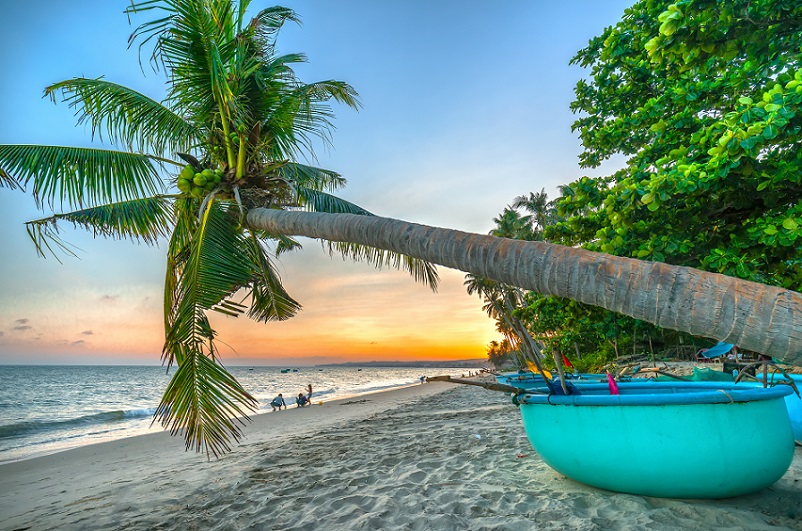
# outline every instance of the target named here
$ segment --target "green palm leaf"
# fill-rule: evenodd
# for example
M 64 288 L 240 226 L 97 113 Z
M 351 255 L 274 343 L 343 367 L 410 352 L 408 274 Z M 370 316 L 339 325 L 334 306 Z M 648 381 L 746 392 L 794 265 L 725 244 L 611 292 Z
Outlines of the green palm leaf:
M 274 106 L 274 111 L 263 121 L 263 128 L 273 131 L 275 143 L 279 151 L 276 155 L 280 157 L 294 154 L 301 148 L 313 152 L 313 138 L 317 138 L 330 145 L 330 134 L 334 127 L 331 121 L 334 115 L 331 106 L 326 103 L 332 98 L 356 109 L 360 106 L 357 92 L 348 84 L 336 81 L 324 81 L 310 84 L 301 84 L 283 94 L 280 102 Z
M 238 105 L 228 80 L 230 71 L 229 64 L 237 59 L 237 44 L 234 31 L 243 13 L 234 13 L 231 2 L 218 0 L 175 1 L 171 0 L 158 0 L 134 3 L 125 11 L 132 13 L 150 10 L 164 11 L 165 17 L 139 25 L 131 36 L 131 40 L 141 39 L 140 51 L 148 41 L 153 41 L 152 61 L 154 65 L 160 65 L 172 73 L 172 86 L 167 98 L 173 108 L 197 122 L 209 124 L 217 110 L 217 105 L 223 105 L 227 120 L 231 113 L 239 114 Z M 238 59 L 247 61 L 247 56 Z
M 193 235 L 197 228 L 198 222 L 196 214 L 199 200 L 186 197 L 179 197 L 174 203 L 175 225 L 168 245 L 167 256 L 167 262 L 164 292 L 164 305 L 165 337 L 168 336 L 174 319 L 173 315 L 179 295 L 180 279 L 182 273 L 190 255 Z
M 52 253 L 54 246 L 69 254 L 73 254 L 58 234 L 58 221 L 64 220 L 91 230 L 95 236 L 102 236 L 135 241 L 152 245 L 156 243 L 159 237 L 167 237 L 172 223 L 171 199 L 162 195 L 148 198 L 109 204 L 67 213 L 58 214 L 42 219 L 26 222 L 29 235 L 35 243 L 38 253 L 44 257 L 46 248 Z
M 209 338 L 209 333 L 204 323 L 206 310 L 214 310 L 229 315 L 240 315 L 245 307 L 227 299 L 239 289 L 249 284 L 253 274 L 249 253 L 249 244 L 238 224 L 239 210 L 234 204 L 213 200 L 208 204 L 192 237 L 189 253 L 178 282 L 169 321 L 164 353 L 169 365 L 180 355 L 180 346 L 187 345 L 196 349 Z
M 93 135 L 97 134 L 102 139 L 104 129 L 111 142 L 124 145 L 135 151 L 148 151 L 159 154 L 189 151 L 200 142 L 200 133 L 192 125 L 163 105 L 129 88 L 99 79 L 75 78 L 48 86 L 45 92 L 55 102 L 55 94 L 60 91 L 65 102 L 75 109 L 79 124 L 87 122 L 91 124 Z
M 256 236 L 252 234 L 249 240 L 251 244 L 250 250 L 251 254 L 251 259 L 256 269 L 250 293 L 251 305 L 248 315 L 253 319 L 264 322 L 285 320 L 293 317 L 302 308 L 298 302 L 291 298 L 282 285 L 280 278 L 269 258 L 266 250 Z
M 282 235 L 277 236 L 273 236 L 272 238 L 277 240 L 275 250 L 275 254 L 278 258 L 278 256 L 283 253 L 300 249 L 303 246 L 296 240 L 288 236 Z
M 429 286 L 433 291 L 437 291 L 439 276 L 435 266 L 428 262 L 401 254 L 349 242 L 327 242 L 331 254 L 335 252 L 355 261 L 363 261 L 369 263 L 378 269 L 387 266 L 406 271 L 411 274 L 414 280 Z
M 245 24 L 250 0 L 134 0 L 125 13 L 149 13 L 155 16 L 135 29 L 129 42 L 139 41 L 140 61 L 146 48 L 152 46 L 151 61 L 155 70 L 164 69 L 168 85 L 167 99 L 160 103 L 130 89 L 99 79 L 76 78 L 51 85 L 45 91 L 54 101 L 59 94 L 75 111 L 79 123 L 90 125 L 93 136 L 128 148 L 133 152 L 50 146 L 0 145 L 0 187 L 29 187 L 40 208 L 45 204 L 73 211 L 30 222 L 27 227 L 39 251 L 70 250 L 58 235 L 61 222 L 68 221 L 102 235 L 152 244 L 172 227 L 168 245 L 164 295 L 164 363 L 178 366 L 155 416 L 174 433 L 183 433 L 187 447 L 217 455 L 227 450 L 232 437 L 238 440 L 243 417 L 257 403 L 219 363 L 208 312 L 212 310 L 236 317 L 245 312 L 258 321 L 284 320 L 296 314 L 302 306 L 288 295 L 268 254 L 267 242 L 275 242 L 275 254 L 301 246 L 291 237 L 241 227 L 244 209 L 259 206 L 305 208 L 314 211 L 371 215 L 359 206 L 329 194 L 346 183 L 336 172 L 295 163 L 299 153 L 314 161 L 313 144 L 330 142 L 333 114 L 331 104 L 360 105 L 356 91 L 347 83 L 332 81 L 303 84 L 292 67 L 307 60 L 303 54 L 276 54 L 276 35 L 287 21 L 299 21 L 294 11 L 281 7 L 266 8 Z M 359 245 L 330 243 L 329 251 L 377 265 L 403 268 L 436 290 L 437 272 L 430 263 Z M 167 158 L 172 151 L 194 167 L 175 183 L 184 194 L 169 197 L 157 195 L 164 185 L 156 171 L 164 164 L 186 165 Z M 211 190 L 198 184 L 203 170 L 216 170 Z M 242 295 L 251 308 L 232 299 Z
M 276 169 L 276 173 L 281 177 L 298 186 L 314 190 L 321 191 L 327 190 L 332 191 L 345 186 L 347 181 L 338 173 L 333 171 L 292 162 L 289 162 Z
M 242 419 L 248 419 L 246 411 L 255 409 L 256 399 L 244 390 L 237 380 L 218 364 L 213 353 L 209 356 L 198 350 L 187 348 L 185 353 L 181 356 L 183 360 L 171 380 L 155 413 L 155 417 L 165 428 L 169 428 L 172 435 L 183 434 L 187 450 L 203 451 L 216 457 L 229 450 L 231 437 L 237 441 L 241 438 Z
M 287 21 L 300 23 L 300 19 L 293 10 L 280 6 L 273 6 L 260 11 L 252 20 L 249 25 L 254 31 L 256 35 L 262 42 L 264 46 L 263 53 L 269 56 L 273 54 L 275 49 L 275 39 L 277 34 L 280 29 Z M 246 2 L 241 2 L 246 5 L 240 7 L 239 11 L 243 13 L 248 4 L 250 4 L 250 0 Z
M 109 150 L 53 146 L 15 145 L 0 145 L 0 172 L 10 177 L 17 184 L 24 187 L 32 183 L 31 193 L 40 206 L 45 203 L 53 207 L 55 203 L 66 204 L 71 208 L 82 207 L 86 204 L 102 204 L 135 199 L 155 195 L 160 181 L 151 160 L 152 156 Z
M 174 434 L 182 432 L 187 446 L 216 455 L 228 450 L 231 438 L 240 439 L 239 417 L 245 416 L 245 411 L 254 409 L 256 401 L 216 360 L 214 334 L 205 312 L 213 309 L 229 315 L 240 315 L 246 308 L 228 299 L 239 289 L 250 283 L 253 277 L 253 270 L 248 251 L 248 240 L 243 236 L 237 220 L 239 213 L 236 205 L 211 199 L 198 221 L 194 217 L 199 201 L 182 198 L 177 203 L 177 219 L 168 254 L 168 272 L 165 284 L 165 318 L 166 338 L 163 354 L 168 366 L 177 363 L 178 369 L 169 386 L 156 413 L 156 418 Z
M 311 211 L 319 212 L 338 213 L 346 213 L 360 215 L 372 215 L 371 213 L 355 204 L 327 193 L 314 190 L 298 186 L 295 190 L 299 205 Z

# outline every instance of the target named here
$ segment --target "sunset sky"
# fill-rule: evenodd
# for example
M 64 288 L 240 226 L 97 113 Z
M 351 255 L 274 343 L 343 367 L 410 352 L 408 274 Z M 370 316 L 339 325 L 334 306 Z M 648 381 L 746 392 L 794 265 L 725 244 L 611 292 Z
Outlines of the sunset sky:
M 619 19 L 630 2 L 587 0 L 548 2 L 538 0 L 480 1 L 395 0 L 391 1 L 350 0 L 321 2 L 295 0 L 282 3 L 298 11 L 303 25 L 287 25 L 279 38 L 280 52 L 305 52 L 310 61 L 296 70 L 304 82 L 338 78 L 351 84 L 360 94 L 364 106 L 359 112 L 337 107 L 332 149 L 318 151 L 316 165 L 340 172 L 350 183 L 339 195 L 379 215 L 485 234 L 495 218 L 516 196 L 543 189 L 553 198 L 559 186 L 591 172 L 578 168 L 579 141 L 571 131 L 573 86 L 585 73 L 568 61 L 588 40 Z M 305 309 L 289 322 L 265 324 L 213 314 L 212 319 L 223 343 L 224 361 L 230 364 L 296 365 L 347 361 L 484 358 L 487 342 L 500 338 L 481 308 L 481 299 L 466 295 L 461 272 L 440 268 L 441 286 L 437 294 L 396 270 L 381 270 L 329 256 L 316 241 L 303 240 L 304 250 L 279 259 L 280 272 L 290 293 Z M 81 249 L 80 258 L 38 258 L 23 222 L 44 217 L 27 194 L 0 187 L 0 363 L 159 363 L 163 334 L 164 245 L 153 248 L 122 241 L 95 239 L 89 233 L 64 226 L 63 237 Z M 127 49 L 127 35 L 150 15 L 126 19 L 126 0 L 34 0 L 4 3 L 0 25 L 0 143 L 91 146 L 88 128 L 76 125 L 72 109 L 42 98 L 45 85 L 73 77 L 104 77 L 160 100 L 165 92 L 164 77 L 153 72 L 143 57 L 144 77 L 136 48 Z M 274 4 L 253 1 L 254 10 Z

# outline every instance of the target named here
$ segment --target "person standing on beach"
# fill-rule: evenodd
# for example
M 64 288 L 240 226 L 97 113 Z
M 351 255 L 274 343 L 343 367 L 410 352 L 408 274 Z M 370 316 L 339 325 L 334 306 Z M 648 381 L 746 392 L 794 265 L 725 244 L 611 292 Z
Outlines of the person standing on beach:
M 285 410 L 287 408 L 286 403 L 283 398 L 283 396 L 280 392 L 271 402 L 271 406 L 273 407 L 273 411 L 280 410 L 281 410 L 281 406 L 283 406 Z
M 307 398 L 310 403 L 311 403 L 312 392 L 313 392 L 311 383 L 308 386 L 308 391 Z

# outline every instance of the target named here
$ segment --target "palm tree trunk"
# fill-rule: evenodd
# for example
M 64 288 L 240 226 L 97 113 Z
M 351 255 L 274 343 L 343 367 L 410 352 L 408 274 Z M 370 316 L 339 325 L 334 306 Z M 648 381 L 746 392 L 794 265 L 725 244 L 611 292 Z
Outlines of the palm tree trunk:
M 546 295 L 555 295 L 598 306 L 667 328 L 733 343 L 742 348 L 771 356 L 780 361 L 798 365 L 802 364 L 802 294 L 780 288 L 742 280 L 691 268 L 619 257 L 541 242 L 513 240 L 415 224 L 383 217 L 273 210 L 258 208 L 248 212 L 247 221 L 250 226 L 273 233 L 355 243 L 392 251 Z

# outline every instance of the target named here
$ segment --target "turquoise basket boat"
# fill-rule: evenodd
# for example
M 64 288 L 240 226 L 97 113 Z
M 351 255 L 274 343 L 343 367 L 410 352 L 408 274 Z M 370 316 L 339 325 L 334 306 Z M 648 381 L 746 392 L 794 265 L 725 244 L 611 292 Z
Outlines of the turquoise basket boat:
M 794 455 L 794 441 L 784 397 L 793 391 L 788 385 L 764 388 L 738 386 L 724 382 L 619 382 L 619 395 L 611 395 L 606 384 L 584 384 L 578 395 L 525 394 L 518 397 L 524 426 L 529 440 L 544 462 L 561 474 L 581 483 L 612 491 L 667 498 L 724 498 L 756 492 L 773 484 L 788 470 Z

